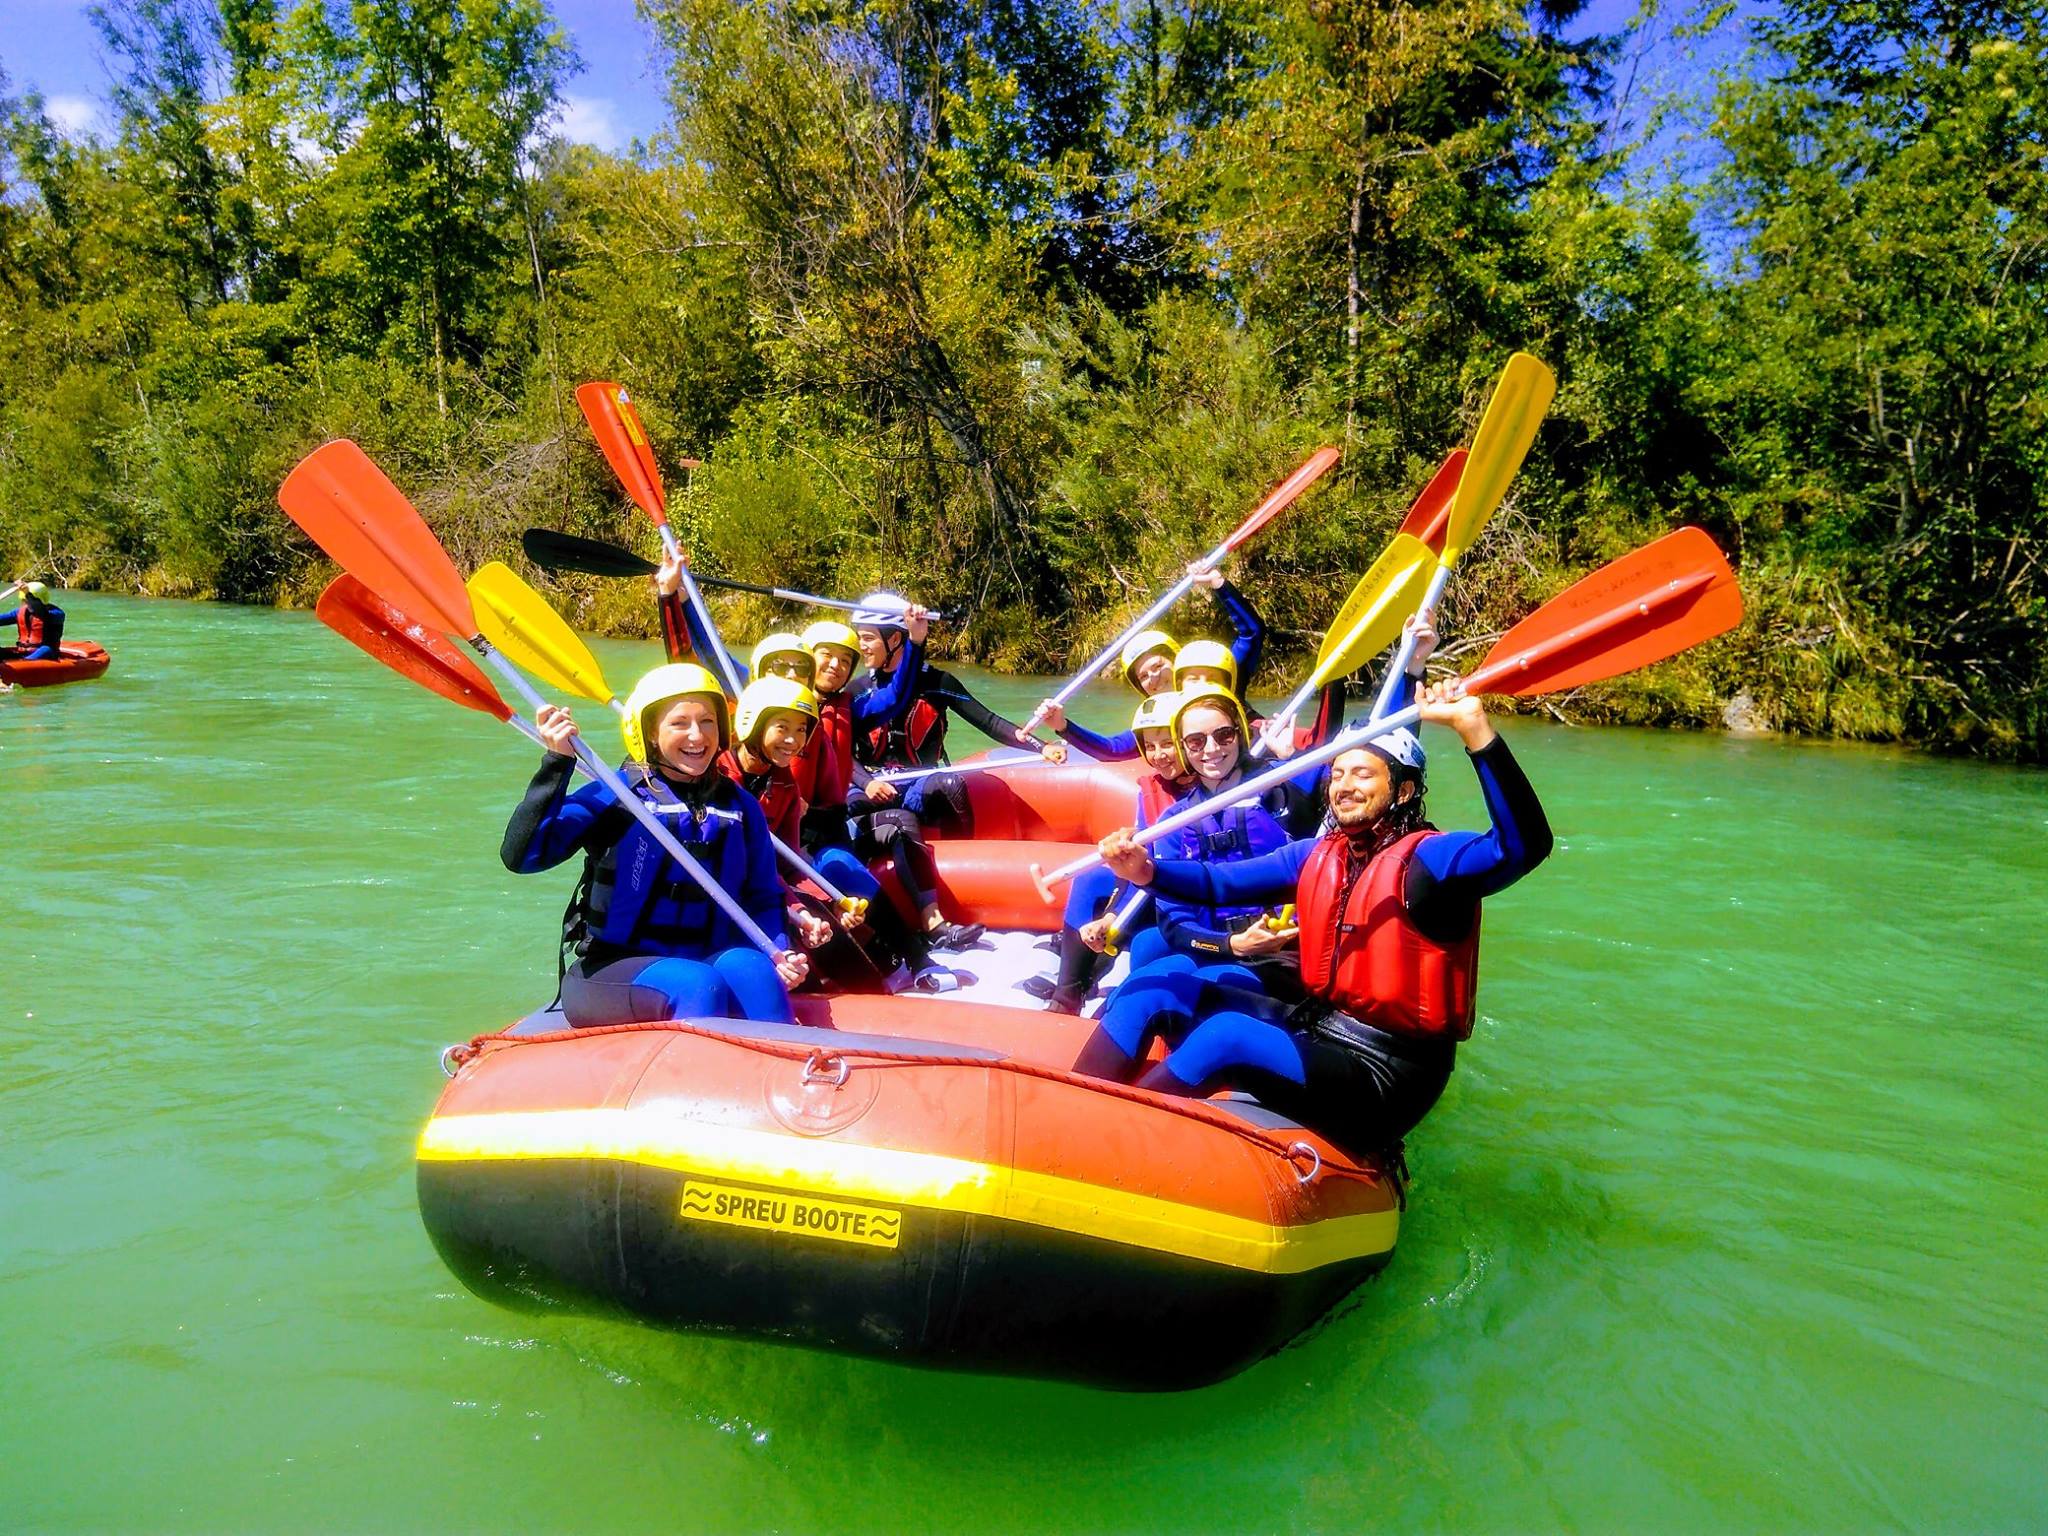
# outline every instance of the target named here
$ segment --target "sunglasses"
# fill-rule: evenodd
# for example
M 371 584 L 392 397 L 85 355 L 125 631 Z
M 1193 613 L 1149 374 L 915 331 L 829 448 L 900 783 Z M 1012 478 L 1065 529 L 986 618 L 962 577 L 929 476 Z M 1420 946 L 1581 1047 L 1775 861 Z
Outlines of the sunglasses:
M 799 658 L 793 655 L 783 654 L 770 659 L 764 668 L 769 674 L 803 682 L 814 675 L 814 666 L 811 660 Z
M 1180 738 L 1183 749 L 1190 754 L 1203 752 L 1212 742 L 1218 749 L 1226 749 L 1237 744 L 1240 737 L 1239 729 L 1233 725 L 1227 725 L 1210 732 L 1196 732 L 1185 734 Z

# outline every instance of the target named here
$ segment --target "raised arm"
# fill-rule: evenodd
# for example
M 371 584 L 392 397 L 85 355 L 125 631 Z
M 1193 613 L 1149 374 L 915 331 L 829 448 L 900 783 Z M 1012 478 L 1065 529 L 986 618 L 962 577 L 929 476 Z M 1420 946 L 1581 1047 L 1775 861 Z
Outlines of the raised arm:
M 1231 650 L 1236 661 L 1240 692 L 1247 689 L 1261 659 L 1266 629 L 1261 618 L 1239 591 L 1226 579 L 1211 594 L 1231 625 L 1234 633 Z
M 525 793 L 508 822 L 501 844 L 501 861 L 513 873 L 533 873 L 559 865 L 584 849 L 602 822 L 624 813 L 607 789 L 595 783 L 569 793 L 576 760 L 552 751 L 545 753 Z

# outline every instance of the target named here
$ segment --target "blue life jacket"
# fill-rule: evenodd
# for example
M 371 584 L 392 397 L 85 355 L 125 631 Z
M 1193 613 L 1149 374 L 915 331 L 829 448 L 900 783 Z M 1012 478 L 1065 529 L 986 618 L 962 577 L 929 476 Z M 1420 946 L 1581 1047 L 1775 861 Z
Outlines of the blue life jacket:
M 587 940 L 630 953 L 698 956 L 748 942 L 739 930 L 637 820 L 630 818 L 620 840 L 601 853 L 593 852 L 565 918 L 564 943 L 573 946 Z M 747 884 L 747 817 L 761 814 L 757 805 L 721 776 L 699 819 L 659 775 L 629 767 L 624 771 L 630 788 L 655 810 L 658 819 L 726 891 L 739 899 Z
M 1213 863 L 1233 863 L 1260 856 L 1286 845 L 1294 838 L 1282 818 L 1287 810 L 1283 791 L 1278 788 L 1261 799 L 1229 806 L 1204 816 L 1175 834 L 1178 852 L 1167 856 Z M 1204 926 L 1223 929 L 1265 910 L 1263 906 L 1200 908 L 1182 903 Z M 1198 787 L 1176 802 L 1176 811 L 1199 803 L 1208 793 Z

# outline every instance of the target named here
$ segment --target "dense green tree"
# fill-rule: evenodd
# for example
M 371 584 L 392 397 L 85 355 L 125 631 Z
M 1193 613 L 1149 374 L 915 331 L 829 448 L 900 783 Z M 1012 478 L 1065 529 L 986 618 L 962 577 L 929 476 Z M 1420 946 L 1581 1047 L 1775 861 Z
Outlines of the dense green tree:
M 286 50 L 297 90 L 333 163 L 324 181 L 318 224 L 301 248 L 324 251 L 305 271 L 318 309 L 350 316 L 358 344 L 395 334 L 400 317 L 417 317 L 441 415 L 448 415 L 450 367 L 458 355 L 475 358 L 485 329 L 485 291 L 502 272 L 508 253 L 508 224 L 520 211 L 521 158 L 552 109 L 575 58 L 540 0 L 355 0 L 343 11 L 317 0 L 302 0 L 288 23 Z
M 2048 80 L 2039 12 L 1998 7 L 1802 0 L 1786 7 L 1768 36 L 1790 66 L 1782 76 L 1735 83 L 1723 94 L 1717 128 L 1729 156 L 1714 187 L 1726 219 L 1743 237 L 1724 299 L 1727 326 L 1700 386 L 1727 454 L 1745 538 L 1824 573 L 1815 660 L 1823 685 L 1791 719 L 1802 726 L 2044 747 L 2042 623 L 2048 603 L 2042 568 L 2048 488 L 2040 382 L 2048 365 L 2048 167 L 2043 164 Z
M 34 97 L 0 92 L 0 568 L 197 595 L 302 600 L 325 572 L 274 510 L 276 482 L 310 445 L 346 432 L 393 468 L 463 564 L 509 555 L 529 522 L 652 543 L 588 442 L 569 392 L 590 376 L 628 383 L 668 459 L 675 520 L 706 568 L 823 588 L 894 582 L 973 615 L 948 638 L 985 658 L 1044 668 L 1098 641 L 1319 441 L 1342 442 L 1345 464 L 1234 568 L 1274 624 L 1279 666 L 1304 653 L 1442 451 L 1467 433 L 1504 355 L 1521 346 L 1556 366 L 1561 392 L 1527 466 L 1446 599 L 1453 648 L 1470 649 L 1578 573 L 1681 520 L 1703 523 L 1738 557 L 1752 619 L 1730 640 L 1565 704 L 1573 718 L 1710 723 L 1731 703 L 1788 728 L 2045 757 L 2044 433 L 2043 21 L 2033 7 L 1910 0 L 1787 0 L 1741 26 L 1757 46 L 1713 101 L 1709 170 L 1638 186 L 1613 131 L 1612 40 L 1582 36 L 1577 0 L 1114 0 L 642 0 L 669 54 L 673 130 L 627 158 L 548 138 L 572 57 L 540 0 L 100 0 L 117 134 L 67 139 Z M 642 589 L 569 581 L 553 588 L 582 624 L 645 626 Z M 770 615 L 739 604 L 726 614 L 743 635 Z

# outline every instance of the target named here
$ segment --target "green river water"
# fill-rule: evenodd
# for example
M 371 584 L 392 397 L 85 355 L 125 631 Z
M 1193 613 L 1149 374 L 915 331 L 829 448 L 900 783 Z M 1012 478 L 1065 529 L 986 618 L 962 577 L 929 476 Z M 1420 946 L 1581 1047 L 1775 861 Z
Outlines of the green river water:
M 439 1088 L 438 1047 L 503 1024 L 551 994 L 554 928 L 571 876 L 508 877 L 496 841 L 533 756 L 503 728 L 436 700 L 373 665 L 303 614 L 77 595 L 69 627 L 114 652 L 104 681 L 0 698 L 0 824 L 16 883 L 0 1009 L 0 1530 L 776 1531 L 2036 1529 L 2048 1521 L 2048 1157 L 2048 776 L 1841 746 L 1508 724 L 1559 833 L 1553 861 L 1489 907 L 1480 1025 L 1443 1102 L 1409 1146 L 1416 1179 L 1395 1262 L 1325 1328 L 1225 1385 L 1150 1397 L 926 1371 L 568 1316 L 514 1316 L 472 1298 L 441 1268 L 414 1211 L 412 1141 Z M 1470 824 L 1478 801 L 1448 737 L 1435 738 L 1438 822 Z M 622 691 L 653 646 L 600 647 Z M 1024 711 L 1036 688 L 988 679 L 990 702 Z

